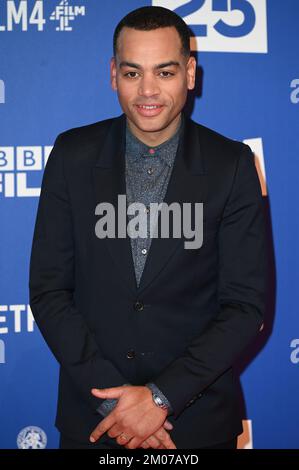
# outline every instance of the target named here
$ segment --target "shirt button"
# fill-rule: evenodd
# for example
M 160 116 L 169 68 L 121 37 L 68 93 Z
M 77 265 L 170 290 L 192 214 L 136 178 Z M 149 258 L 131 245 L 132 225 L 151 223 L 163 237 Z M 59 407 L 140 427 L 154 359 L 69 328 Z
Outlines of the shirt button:
M 151 175 L 153 174 L 153 169 L 151 168 L 150 167 L 147 171 L 148 174 Z
M 137 311 L 139 311 L 143 310 L 144 306 L 142 302 L 138 301 L 136 301 L 134 305 L 134 309 Z
M 149 213 L 150 211 L 151 210 L 147 207 L 145 207 L 144 211 L 145 213 Z
M 146 255 L 145 254 L 147 253 L 147 249 L 142 249 L 142 254 Z
M 126 356 L 128 359 L 132 359 L 135 358 L 135 351 L 133 350 L 129 350 L 126 355 Z

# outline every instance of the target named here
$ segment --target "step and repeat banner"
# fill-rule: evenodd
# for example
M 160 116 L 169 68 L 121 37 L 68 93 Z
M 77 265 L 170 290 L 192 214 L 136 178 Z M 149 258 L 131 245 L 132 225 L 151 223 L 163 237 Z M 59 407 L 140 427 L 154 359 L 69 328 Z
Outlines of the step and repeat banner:
M 253 149 L 263 192 L 268 229 L 269 281 L 265 326 L 259 337 L 237 366 L 240 373 L 240 403 L 244 417 L 244 432 L 239 441 L 238 448 L 299 448 L 298 418 L 299 414 L 298 386 L 299 382 L 298 247 L 299 231 L 298 210 L 299 146 L 299 2 L 295 0 L 165 0 L 161 1 L 113 0 L 0 0 L 0 289 L 0 448 L 57 448 L 59 435 L 54 426 L 58 383 L 58 365 L 36 326 L 30 310 L 28 287 L 30 251 L 43 171 L 56 136 L 64 130 L 122 114 L 116 93 L 110 88 L 109 63 L 112 53 L 112 37 L 115 26 L 130 10 L 147 5 L 164 6 L 177 12 L 194 32 L 190 42 L 198 65 L 197 88 L 188 101 L 188 112 L 194 120 L 231 138 L 246 142 Z

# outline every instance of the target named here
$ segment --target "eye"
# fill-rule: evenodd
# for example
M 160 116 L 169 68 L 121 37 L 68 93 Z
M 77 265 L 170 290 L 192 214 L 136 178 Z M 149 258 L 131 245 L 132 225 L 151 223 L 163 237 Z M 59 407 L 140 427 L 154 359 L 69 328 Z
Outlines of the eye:
M 167 78 L 174 75 L 174 73 L 166 71 L 162 71 L 162 72 L 159 73 L 162 74 L 169 74 L 167 75 L 162 75 L 162 78 Z
M 130 71 L 132 72 L 128 72 L 123 75 L 129 78 L 137 78 L 134 76 L 129 75 L 131 74 L 137 74 L 137 72 L 136 72 Z

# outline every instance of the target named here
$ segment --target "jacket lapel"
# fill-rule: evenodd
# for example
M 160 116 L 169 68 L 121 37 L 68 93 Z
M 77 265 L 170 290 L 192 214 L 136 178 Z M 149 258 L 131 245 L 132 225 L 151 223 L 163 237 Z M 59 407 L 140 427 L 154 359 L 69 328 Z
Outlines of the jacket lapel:
M 181 204 L 185 202 L 205 202 L 206 182 L 203 156 L 200 150 L 198 131 L 196 123 L 184 115 L 184 127 L 179 142 L 176 156 L 165 196 L 163 201 L 169 205 L 173 202 Z M 96 205 L 100 202 L 108 202 L 112 204 L 117 216 L 118 201 L 118 195 L 126 195 L 125 166 L 125 137 L 126 115 L 122 114 L 113 120 L 93 170 L 93 177 Z M 154 279 L 165 266 L 168 261 L 178 247 L 183 244 L 185 240 L 183 234 L 181 238 L 165 238 L 157 237 L 152 240 L 139 286 L 137 289 L 130 239 L 127 235 L 125 238 L 105 238 L 109 252 L 115 263 L 116 272 L 120 274 L 130 290 L 135 296 L 140 294 Z M 128 223 L 128 218 L 126 214 L 126 227 Z M 116 218 L 116 235 L 117 233 L 117 217 Z M 160 212 L 157 220 L 160 221 Z

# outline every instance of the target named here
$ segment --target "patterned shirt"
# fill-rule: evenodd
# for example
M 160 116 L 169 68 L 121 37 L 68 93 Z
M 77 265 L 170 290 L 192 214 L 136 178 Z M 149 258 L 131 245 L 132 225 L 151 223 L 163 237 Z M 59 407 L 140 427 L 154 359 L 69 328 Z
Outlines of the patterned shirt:
M 166 141 L 157 146 L 151 147 L 139 140 L 130 130 L 128 124 L 126 127 L 126 176 L 127 206 L 135 202 L 144 204 L 147 217 L 147 223 L 143 228 L 137 226 L 136 230 L 143 231 L 143 235 L 136 238 L 131 237 L 131 245 L 134 264 L 137 287 L 138 287 L 148 253 L 151 245 L 150 228 L 150 203 L 158 203 L 163 202 L 172 170 L 183 122 L 182 118 L 174 134 Z M 134 218 L 134 215 L 128 215 L 129 220 Z M 152 225 L 152 230 L 154 229 L 154 225 Z
M 150 226 L 150 203 L 161 203 L 164 199 L 172 170 L 180 136 L 183 130 L 184 122 L 184 114 L 181 112 L 181 119 L 175 132 L 169 139 L 157 146 L 148 146 L 137 138 L 131 131 L 126 120 L 126 152 L 125 156 L 126 172 L 126 190 L 127 206 L 136 202 L 141 203 L 145 206 L 147 224 L 143 227 L 136 226 L 135 228 L 139 233 L 143 231 L 142 236 L 132 237 L 130 238 L 135 271 L 137 288 L 139 284 L 151 243 L 150 230 L 155 228 Z M 118 399 L 107 399 L 98 407 L 98 412 L 104 416 L 107 416 L 117 404 Z M 164 404 L 168 405 L 168 415 L 172 413 L 173 409 L 169 401 L 157 386 L 154 383 L 150 382 L 145 385 L 153 392 L 157 394 Z M 136 216 L 134 215 L 128 215 L 129 221 Z M 129 235 L 133 233 L 129 231 Z

